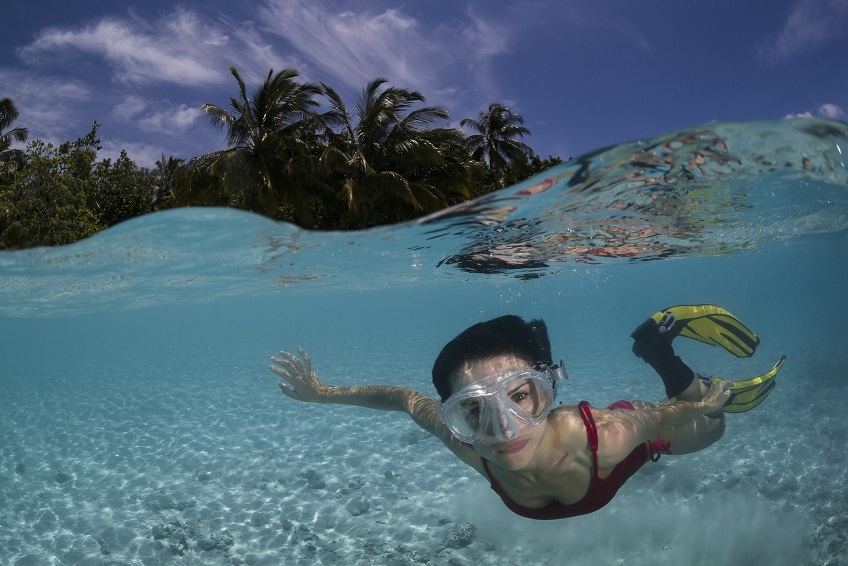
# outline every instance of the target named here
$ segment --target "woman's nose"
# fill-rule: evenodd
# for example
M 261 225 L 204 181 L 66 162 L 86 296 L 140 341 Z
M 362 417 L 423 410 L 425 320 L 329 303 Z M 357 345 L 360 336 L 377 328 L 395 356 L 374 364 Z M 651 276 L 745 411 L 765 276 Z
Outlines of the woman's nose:
M 500 440 L 510 440 L 516 436 L 517 428 L 510 417 L 509 412 L 502 410 L 498 410 L 496 413 L 496 420 L 492 424 L 493 432 L 496 438 Z

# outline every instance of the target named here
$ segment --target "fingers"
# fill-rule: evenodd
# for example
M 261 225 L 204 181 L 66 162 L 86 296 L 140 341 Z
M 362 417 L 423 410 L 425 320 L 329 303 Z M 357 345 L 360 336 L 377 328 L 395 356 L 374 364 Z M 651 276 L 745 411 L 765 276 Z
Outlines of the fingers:
M 272 356 L 271 360 L 283 369 L 293 375 L 301 374 L 309 376 L 312 372 L 311 362 L 307 354 L 299 347 L 298 352 L 303 359 L 303 361 L 296 356 L 286 351 L 280 351 L 279 357 Z
M 732 393 L 731 389 L 733 382 L 728 380 L 724 380 L 722 384 L 723 389 L 722 391 L 722 395 L 725 401 L 731 397 Z
M 318 383 L 312 371 L 311 362 L 307 354 L 302 349 L 298 348 L 300 358 L 286 351 L 280 351 L 278 356 L 270 357 L 273 364 L 269 366 L 269 370 L 285 381 L 279 383 L 279 387 L 285 395 L 294 399 L 303 399 L 300 393 L 309 393 L 303 389 L 308 389 Z
M 272 360 L 283 362 L 284 361 L 294 367 L 295 371 L 299 373 L 304 372 L 304 368 L 303 364 L 299 358 L 292 354 L 284 351 L 280 351 L 281 358 L 272 358 Z
M 282 392 L 287 396 L 294 399 L 297 399 L 297 394 L 296 390 L 292 388 L 287 386 L 281 382 L 279 386 Z
M 302 348 L 298 347 L 298 351 L 299 355 L 303 358 L 305 366 L 305 370 L 306 369 L 308 373 L 312 373 L 312 370 L 311 361 L 306 353 Z
M 270 371 L 276 374 L 280 377 L 288 381 L 294 379 L 294 374 L 289 370 L 285 368 L 275 365 L 271 365 L 267 367 Z
M 731 388 L 733 382 L 726 380 L 714 381 L 705 399 L 709 403 L 718 406 L 723 406 L 730 397 L 732 393 Z
M 721 392 L 729 390 L 733 383 L 732 381 L 721 379 L 716 379 L 709 385 L 709 389 L 714 389 Z
M 289 360 L 275 357 L 270 358 L 278 366 L 271 366 L 275 372 L 279 373 L 277 370 L 285 371 L 293 376 L 302 373 L 302 368 L 299 368 L 296 364 Z

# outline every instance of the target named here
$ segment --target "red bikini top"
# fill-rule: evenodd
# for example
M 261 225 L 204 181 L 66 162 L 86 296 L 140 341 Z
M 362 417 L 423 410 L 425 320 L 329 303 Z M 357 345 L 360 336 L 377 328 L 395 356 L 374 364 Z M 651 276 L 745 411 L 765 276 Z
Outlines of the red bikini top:
M 623 484 L 649 460 L 657 461 L 661 452 L 671 454 L 668 442 L 649 442 L 638 446 L 623 460 L 616 466 L 607 478 L 599 478 L 597 461 L 598 439 L 597 430 L 587 402 L 582 400 L 578 406 L 587 432 L 593 459 L 593 474 L 587 494 L 579 501 L 569 505 L 564 505 L 555 501 L 542 508 L 529 508 L 513 502 L 506 494 L 491 474 L 487 461 L 482 458 L 482 463 L 493 490 L 498 494 L 509 509 L 520 516 L 533 519 L 548 520 L 568 518 L 591 513 L 600 509 L 610 502 Z M 619 401 L 609 406 L 608 409 L 635 409 L 628 401 Z

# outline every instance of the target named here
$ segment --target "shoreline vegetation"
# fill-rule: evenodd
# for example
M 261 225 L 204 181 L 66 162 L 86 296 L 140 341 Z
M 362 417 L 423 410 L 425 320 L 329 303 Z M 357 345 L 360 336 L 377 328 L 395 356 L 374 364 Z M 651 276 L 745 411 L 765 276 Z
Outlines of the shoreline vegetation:
M 501 103 L 492 103 L 476 117 L 460 120 L 461 129 L 448 127 L 450 116 L 444 107 L 428 106 L 422 93 L 391 85 L 381 77 L 366 85 L 351 108 L 329 85 L 301 82 L 296 70 L 270 71 L 262 84 L 250 92 L 235 67 L 229 68 L 239 90 L 226 107 L 206 103 L 200 108 L 214 128 L 226 136 L 226 148 L 188 159 L 163 155 L 152 170 L 136 165 L 124 150 L 116 160 L 96 158 L 101 146 L 96 121 L 85 136 L 56 146 L 39 139 L 29 141 L 23 150 L 11 146 L 28 142 L 28 129 L 13 126 L 20 113 L 11 98 L 0 98 L 0 250 L 69 244 L 128 219 L 159 210 L 189 206 L 217 206 L 243 209 L 313 230 L 353 230 L 410 220 L 519 182 L 563 162 L 559 157 L 540 158 L 522 139 L 531 134 L 522 117 Z

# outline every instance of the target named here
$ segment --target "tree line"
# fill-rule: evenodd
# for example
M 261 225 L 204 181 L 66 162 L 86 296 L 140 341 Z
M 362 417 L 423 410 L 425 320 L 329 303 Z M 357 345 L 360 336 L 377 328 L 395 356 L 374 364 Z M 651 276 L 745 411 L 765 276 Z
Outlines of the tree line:
M 20 114 L 11 98 L 0 98 L 0 250 L 71 243 L 133 217 L 167 208 L 187 206 L 223 206 L 243 209 L 312 229 L 358 229 L 412 219 L 517 182 L 561 162 L 558 157 L 540 158 L 521 140 L 532 132 L 523 125 L 523 118 L 501 103 L 492 103 L 475 118 L 461 120 L 462 129 L 448 127 L 450 116 L 444 107 L 428 106 L 420 92 L 389 85 L 382 77 L 368 83 L 351 107 L 330 86 L 300 81 L 296 70 L 270 71 L 262 84 L 249 94 L 236 67 L 229 68 L 239 90 L 226 107 L 206 103 L 201 108 L 213 127 L 226 135 L 227 148 L 188 159 L 162 156 L 153 170 L 137 166 L 123 150 L 116 160 L 96 158 L 101 146 L 97 121 L 83 137 L 54 146 L 41 140 L 30 141 L 23 150 L 11 146 L 28 142 L 28 129 L 13 126 Z

